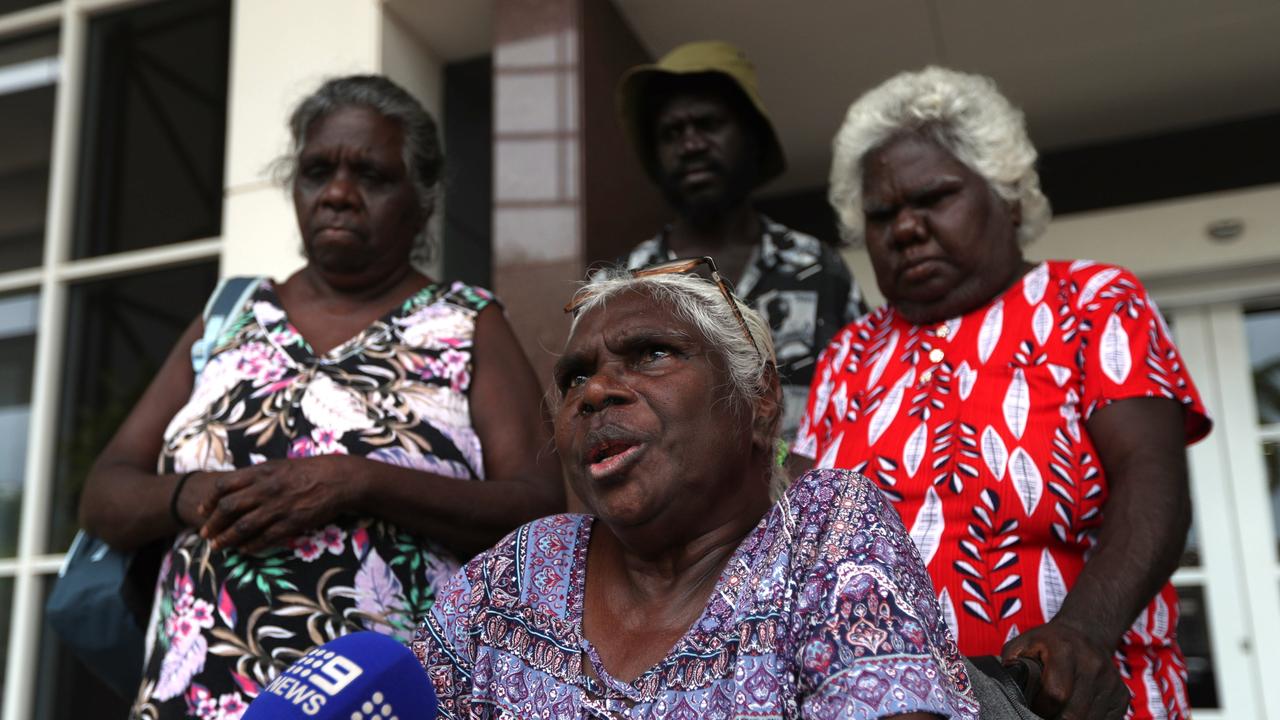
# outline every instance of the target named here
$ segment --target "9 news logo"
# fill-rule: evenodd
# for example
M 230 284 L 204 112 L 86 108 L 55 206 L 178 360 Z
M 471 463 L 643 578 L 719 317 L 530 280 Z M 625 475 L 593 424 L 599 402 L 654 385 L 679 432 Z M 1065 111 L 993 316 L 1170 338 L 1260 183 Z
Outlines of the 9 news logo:
M 268 685 L 266 691 L 288 700 L 308 716 L 314 716 L 323 708 L 327 701 L 342 691 L 364 672 L 362 668 L 354 662 L 334 652 L 317 648 L 302 657 Z M 390 716 L 383 717 L 372 698 L 364 704 L 371 710 L 367 720 L 390 720 Z M 373 693 L 378 697 L 382 693 Z M 381 704 L 381 697 L 376 701 Z

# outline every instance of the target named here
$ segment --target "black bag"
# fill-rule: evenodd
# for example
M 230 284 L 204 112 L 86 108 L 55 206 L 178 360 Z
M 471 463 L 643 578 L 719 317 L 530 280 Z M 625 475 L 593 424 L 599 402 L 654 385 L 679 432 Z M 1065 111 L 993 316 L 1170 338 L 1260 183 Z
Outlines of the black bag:
M 95 675 L 122 697 L 132 699 L 138 691 L 144 660 L 145 635 L 161 559 L 168 543 L 161 541 L 132 552 L 119 552 L 94 535 L 80 531 L 72 543 L 46 606 L 46 620 L 68 649 Z M 231 313 L 242 306 L 261 278 L 255 277 L 233 277 L 222 281 L 208 301 L 203 313 L 205 334 L 192 345 L 193 370 L 198 377 L 208 359 L 226 322 L 231 319 Z
M 1004 666 L 996 656 L 964 657 L 974 694 L 980 705 L 980 720 L 1037 720 L 1041 717 L 1029 709 L 1039 693 L 1041 676 L 1043 668 L 1037 659 L 1019 656 L 1012 665 Z
M 144 659 L 144 631 L 158 568 L 159 546 L 150 547 L 135 553 L 122 553 L 114 550 L 100 539 L 81 531 L 73 541 L 46 605 L 46 620 L 71 651 L 101 680 L 123 698 L 132 698 L 137 692 Z M 143 586 L 148 573 L 151 580 L 150 587 Z

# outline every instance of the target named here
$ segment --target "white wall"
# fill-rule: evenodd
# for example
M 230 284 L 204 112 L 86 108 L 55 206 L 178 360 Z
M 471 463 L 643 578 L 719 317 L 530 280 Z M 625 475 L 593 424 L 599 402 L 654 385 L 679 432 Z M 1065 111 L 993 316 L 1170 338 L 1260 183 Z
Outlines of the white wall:
M 381 46 L 380 51 L 381 71 L 413 94 L 438 121 L 442 118 L 443 104 L 443 64 L 426 42 L 414 34 L 413 28 L 392 12 L 384 12 L 381 21 Z
M 416 35 L 412 27 L 391 10 L 383 13 L 381 24 L 381 71 L 416 97 L 436 120 L 443 146 L 443 63 L 424 40 Z M 428 266 L 418 268 L 435 278 L 441 278 L 442 254 L 440 250 L 442 240 L 444 208 L 443 188 L 437 198 L 435 211 L 428 225 L 428 233 L 433 242 L 433 251 Z
M 441 65 L 424 45 L 377 0 L 322 0 L 323 11 L 318 11 L 318 0 L 236 0 L 233 15 L 223 235 L 221 275 L 261 274 L 283 279 L 305 264 L 300 252 L 301 243 L 289 198 L 270 178 L 269 164 L 288 149 L 287 118 L 295 103 L 329 77 L 355 73 L 383 72 L 406 87 L 438 118 L 441 95 Z
M 1262 291 L 1280 292 L 1280 186 L 1280 184 L 1076 214 L 1052 221 L 1045 235 L 1026 248 L 1028 259 L 1089 259 L 1121 265 L 1133 270 L 1165 306 L 1183 301 L 1212 299 L 1227 293 L 1239 296 L 1245 283 Z M 883 304 L 866 251 L 856 247 L 843 253 L 873 307 Z M 1244 234 L 1229 242 L 1210 241 L 1205 230 L 1212 222 L 1233 218 L 1244 222 Z

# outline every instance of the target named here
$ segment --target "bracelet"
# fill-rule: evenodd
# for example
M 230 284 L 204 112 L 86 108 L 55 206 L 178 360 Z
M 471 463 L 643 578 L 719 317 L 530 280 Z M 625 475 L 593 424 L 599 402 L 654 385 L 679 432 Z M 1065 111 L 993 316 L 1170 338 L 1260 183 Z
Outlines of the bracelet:
M 179 527 L 185 527 L 186 523 L 179 514 L 178 509 L 178 503 L 181 492 L 187 481 L 199 471 L 190 471 L 181 476 L 175 485 L 172 493 L 169 507 L 171 516 Z

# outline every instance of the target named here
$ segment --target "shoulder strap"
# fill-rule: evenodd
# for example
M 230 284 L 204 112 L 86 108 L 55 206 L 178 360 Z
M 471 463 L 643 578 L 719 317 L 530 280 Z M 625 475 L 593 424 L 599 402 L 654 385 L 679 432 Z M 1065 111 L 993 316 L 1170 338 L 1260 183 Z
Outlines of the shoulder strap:
M 203 311 L 204 333 L 193 345 L 191 351 L 193 370 L 197 376 L 202 372 L 230 315 L 242 306 L 261 281 L 262 276 L 237 276 L 222 279 L 208 300 Z

